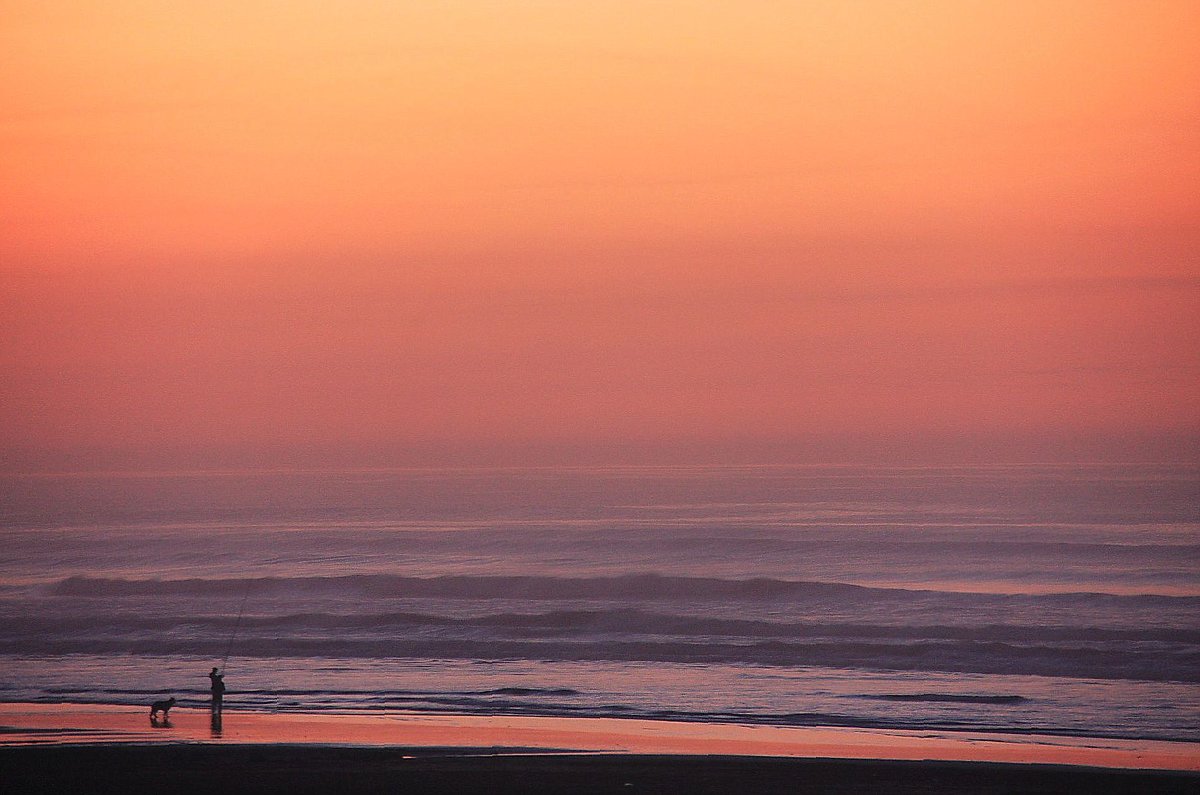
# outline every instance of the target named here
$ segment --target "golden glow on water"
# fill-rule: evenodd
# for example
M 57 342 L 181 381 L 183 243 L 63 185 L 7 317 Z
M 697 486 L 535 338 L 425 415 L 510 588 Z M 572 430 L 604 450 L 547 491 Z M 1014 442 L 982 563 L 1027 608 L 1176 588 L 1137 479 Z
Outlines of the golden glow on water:
M 398 714 L 370 715 L 265 714 L 226 712 L 222 735 L 214 739 L 205 710 L 173 710 L 171 728 L 149 729 L 144 709 L 131 707 L 68 705 L 0 704 L 0 718 L 14 730 L 0 737 L 0 745 L 46 744 L 184 742 L 336 744 L 425 748 L 540 749 L 581 752 L 618 752 L 652 754 L 703 754 L 880 759 L 951 760 L 1078 765 L 1126 768 L 1200 770 L 1200 758 L 1194 743 L 1070 738 L 1045 736 L 825 728 L 778 727 L 591 718 L 496 717 Z

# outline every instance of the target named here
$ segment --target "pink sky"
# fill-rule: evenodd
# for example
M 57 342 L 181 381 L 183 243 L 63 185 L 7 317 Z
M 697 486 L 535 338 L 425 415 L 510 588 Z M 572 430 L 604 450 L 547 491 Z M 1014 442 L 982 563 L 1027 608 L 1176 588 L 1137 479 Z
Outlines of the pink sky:
M 814 460 L 1193 456 L 1200 430 L 1200 49 L 1200 7 L 1191 2 L 635 3 L 463 2 L 441 4 L 222 2 L 173 6 L 135 2 L 7 3 L 0 20 L 0 453 L 5 468 L 206 465 L 585 460 Z

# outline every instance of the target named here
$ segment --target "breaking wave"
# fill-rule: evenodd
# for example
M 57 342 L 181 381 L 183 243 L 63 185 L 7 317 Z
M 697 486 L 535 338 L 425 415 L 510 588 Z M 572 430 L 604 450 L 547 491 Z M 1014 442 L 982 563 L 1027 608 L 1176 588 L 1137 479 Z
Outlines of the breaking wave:
M 1014 705 L 1027 702 L 1028 698 L 1018 695 L 981 695 L 937 693 L 924 693 L 922 694 L 869 694 L 856 696 L 861 699 L 901 702 L 952 703 L 1000 705 Z
M 176 596 L 239 597 L 244 594 L 268 596 L 319 593 L 380 598 L 515 599 L 538 601 L 575 599 L 646 600 L 703 600 L 738 599 L 751 601 L 836 599 L 840 602 L 879 599 L 894 600 L 937 599 L 991 604 L 1008 600 L 1022 600 L 1059 606 L 1101 602 L 1143 606 L 1174 605 L 1200 608 L 1200 596 L 1124 595 L 1090 592 L 1031 594 L 970 593 L 916 589 L 871 587 L 837 582 L 783 580 L 770 578 L 735 579 L 639 574 L 605 577 L 501 576 L 456 576 L 420 577 L 379 574 L 299 577 L 140 579 L 69 577 L 51 586 L 54 595 L 83 597 Z
M 369 633 L 395 637 L 416 632 L 482 632 L 526 638 L 583 638 L 609 634 L 644 635 L 705 639 L 724 637 L 759 639 L 865 639 L 900 642 L 919 640 L 986 642 L 1098 643 L 1125 642 L 1172 644 L 1200 644 L 1200 629 L 1145 627 L 1134 629 L 1115 629 L 1106 627 L 993 624 L 972 626 L 887 624 L 810 621 L 775 621 L 682 615 L 628 608 L 584 610 L 562 610 L 534 613 L 503 612 L 464 616 L 414 612 L 348 613 L 296 613 L 280 615 L 249 616 L 176 614 L 132 615 L 115 612 L 79 612 L 68 615 L 29 615 L 10 618 L 5 629 L 10 637 L 127 634 L 153 632 L 165 637 L 182 629 L 219 634 L 237 629 L 250 634 L 270 634 L 278 637 L 340 631 L 348 637 Z

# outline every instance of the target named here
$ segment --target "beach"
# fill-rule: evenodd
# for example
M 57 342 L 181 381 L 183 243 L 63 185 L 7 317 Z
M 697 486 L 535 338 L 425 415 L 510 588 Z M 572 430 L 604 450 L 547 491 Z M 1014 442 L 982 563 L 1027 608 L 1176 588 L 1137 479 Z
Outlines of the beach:
M 0 764 L 16 792 L 100 792 L 163 786 L 177 792 L 319 792 L 323 791 L 488 792 L 1012 792 L 1190 792 L 1200 783 L 1200 756 L 1194 743 L 1084 740 L 1074 738 L 732 725 L 641 720 L 400 714 L 352 715 L 225 713 L 220 733 L 213 732 L 207 711 L 192 709 L 173 710 L 170 727 L 152 727 L 143 709 L 128 706 L 9 704 L 0 706 Z
M 0 793 L 449 792 L 1200 793 L 1200 145 L 1200 0 L 490 2 L 15 0 L 0 17 Z
M 1197 550 L 1192 466 L 948 467 L 944 468 L 710 467 L 555 470 L 258 472 L 7 478 L 11 501 L 0 539 L 19 554 L 0 560 L 0 767 L 15 792 L 118 791 L 162 787 L 177 791 L 627 792 L 1194 792 L 1200 770 Z M 210 669 L 225 673 L 226 711 L 219 733 L 209 723 Z M 149 703 L 175 696 L 170 727 L 150 726 Z

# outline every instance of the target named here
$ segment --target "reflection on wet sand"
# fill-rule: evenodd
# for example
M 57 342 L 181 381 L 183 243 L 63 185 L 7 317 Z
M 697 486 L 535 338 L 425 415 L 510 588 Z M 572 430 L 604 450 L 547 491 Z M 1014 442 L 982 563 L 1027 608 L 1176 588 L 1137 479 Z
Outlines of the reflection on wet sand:
M 1194 743 L 999 734 L 760 726 L 598 718 L 499 717 L 407 714 L 357 715 L 236 713 L 230 729 L 224 729 L 221 716 L 212 716 L 208 710 L 180 710 L 169 733 L 144 729 L 144 714 L 136 707 L 88 705 L 0 704 L 0 723 L 9 728 L 0 737 L 0 745 L 58 744 L 189 743 L 212 741 L 239 744 L 276 744 L 353 745 L 425 748 L 553 751 L 847 758 L 867 759 L 984 761 L 1171 770 L 1200 770 L 1200 758 Z

